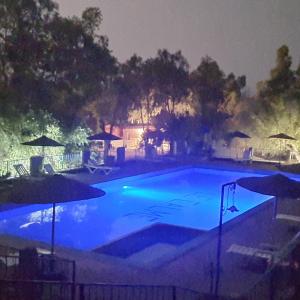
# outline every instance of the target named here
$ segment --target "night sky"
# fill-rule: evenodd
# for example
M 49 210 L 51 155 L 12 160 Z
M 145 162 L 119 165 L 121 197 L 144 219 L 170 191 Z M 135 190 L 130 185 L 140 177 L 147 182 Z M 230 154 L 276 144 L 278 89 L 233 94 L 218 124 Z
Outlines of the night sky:
M 270 71 L 275 66 L 276 51 L 282 44 L 286 44 L 290 49 L 293 60 L 293 67 L 299 66 L 300 58 L 300 0 L 295 0 L 56 0 L 60 7 L 60 13 L 67 16 L 74 15 L 80 15 L 85 8 L 91 6 L 96 6 L 100 8 L 104 17 L 100 33 L 108 36 L 110 47 L 121 63 L 135 53 L 145 58 L 154 57 L 158 49 L 165 48 L 172 52 L 180 50 L 187 59 L 192 69 L 197 68 L 203 56 L 208 55 L 215 59 L 226 74 L 233 72 L 237 75 L 246 75 L 248 84 L 254 93 L 257 81 L 267 79 Z

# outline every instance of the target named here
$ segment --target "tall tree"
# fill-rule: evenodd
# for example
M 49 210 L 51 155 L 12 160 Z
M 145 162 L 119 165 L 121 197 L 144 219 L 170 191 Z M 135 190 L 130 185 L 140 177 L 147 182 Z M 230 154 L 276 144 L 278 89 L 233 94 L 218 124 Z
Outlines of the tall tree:
M 49 62 L 49 72 L 53 89 L 53 93 L 55 97 L 50 105 L 50 109 L 59 119 L 73 123 L 78 112 L 90 102 L 97 99 L 106 86 L 108 80 L 116 71 L 116 59 L 112 56 L 108 47 L 108 43 L 107 38 L 95 34 L 101 22 L 102 18 L 100 11 L 95 8 L 88 8 L 83 14 L 82 19 L 75 18 L 71 19 L 58 17 L 53 21 L 50 28 L 52 39 L 52 44 Z
M 76 117 L 81 108 L 98 96 L 104 88 L 108 77 L 115 72 L 116 59 L 112 56 L 108 47 L 108 38 L 96 34 L 102 19 L 101 12 L 96 8 L 89 8 L 83 12 L 82 18 L 63 18 L 58 14 L 56 4 L 50 0 L 5 0 L 0 3 L 0 11 L 4 17 L 1 21 L 0 40 L 0 84 L 3 89 L 0 95 L 1 104 L 15 106 L 24 111 L 31 109 L 47 109 L 57 118 L 70 127 L 76 123 Z
M 116 73 L 110 77 L 101 95 L 92 102 L 86 109 L 87 115 L 94 131 L 101 129 L 103 130 L 109 124 L 111 132 L 115 125 L 122 125 L 128 122 L 129 112 L 133 109 L 141 109 L 141 98 L 144 96 L 141 88 L 141 71 L 142 59 L 134 54 L 130 59 L 123 64 L 119 64 Z
M 267 82 L 267 91 L 266 96 L 276 96 L 281 94 L 285 92 L 290 88 L 294 81 L 294 73 L 290 68 L 292 64 L 292 59 L 289 53 L 289 49 L 286 45 L 282 45 L 277 51 L 276 66 L 271 70 L 270 74 L 270 78 Z
M 219 104 L 218 108 L 218 112 L 220 112 L 224 114 L 229 118 L 233 117 L 235 113 L 236 108 L 240 101 L 241 100 L 242 90 L 246 85 L 246 78 L 243 74 L 243 76 L 236 77 L 233 73 L 231 73 L 226 77 L 225 81 L 223 94 L 224 96 L 224 101 Z
M 223 93 L 225 85 L 225 76 L 223 72 L 219 67 L 216 61 L 207 56 L 202 59 L 200 64 L 197 69 L 192 72 L 190 76 L 191 87 L 194 96 L 197 100 L 199 104 L 200 114 L 201 116 L 202 124 L 206 129 L 206 131 L 211 133 L 215 131 L 219 124 L 221 113 L 218 112 L 218 107 L 224 100 L 224 95 Z
M 0 58 L 1 62 L 0 69 L 0 79 L 2 91 L 1 104 L 4 108 L 9 105 L 21 108 L 27 108 L 35 96 L 35 91 L 39 88 L 39 84 L 43 71 L 43 59 L 47 54 L 47 45 L 49 36 L 44 29 L 53 19 L 57 13 L 57 7 L 55 3 L 51 1 L 31 0 L 26 1 L 24 0 L 3 0 L 0 4 L 0 12 L 1 16 L 0 23 Z
M 145 94 L 146 106 L 149 121 L 151 119 L 152 113 L 155 107 L 160 106 L 164 107 L 168 112 L 174 113 L 175 104 L 181 101 L 182 97 L 188 94 L 188 78 L 189 66 L 185 58 L 180 51 L 172 54 L 165 49 L 163 50 L 159 50 L 156 57 L 146 60 L 143 66 L 143 89 Z
M 293 84 L 295 80 L 294 72 L 291 69 L 292 62 L 292 58 L 289 53 L 289 47 L 284 45 L 277 49 L 276 66 L 270 71 L 270 79 L 259 83 L 257 87 L 258 87 L 258 95 L 261 97 L 272 98 L 274 95 L 275 97 L 288 91 Z
M 143 67 L 144 63 L 141 57 L 140 57 L 135 54 L 123 64 L 121 65 L 120 70 L 121 76 L 126 81 L 127 89 L 126 97 L 131 100 L 131 109 L 139 111 L 139 113 L 142 124 L 144 124 L 143 109 L 143 100 L 148 97 L 148 93 L 144 91 L 144 86 L 143 81 L 145 77 L 143 75 Z

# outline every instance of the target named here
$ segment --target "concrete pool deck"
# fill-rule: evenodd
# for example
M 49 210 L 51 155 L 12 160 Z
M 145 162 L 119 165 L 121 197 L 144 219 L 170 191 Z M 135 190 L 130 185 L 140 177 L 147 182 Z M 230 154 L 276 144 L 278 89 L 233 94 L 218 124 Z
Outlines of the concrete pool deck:
M 76 260 L 77 266 L 77 278 L 78 282 L 122 283 L 126 284 L 173 285 L 203 292 L 209 292 L 211 283 L 210 271 L 211 263 L 215 263 L 217 235 L 217 230 L 211 230 L 207 235 L 199 236 L 181 245 L 170 247 L 161 243 L 151 248 L 145 248 L 145 252 L 130 258 L 123 258 L 97 253 L 57 247 L 56 252 L 58 256 Z M 271 200 L 223 225 L 222 268 L 220 286 L 220 294 L 237 295 L 249 289 L 264 274 L 251 271 L 241 267 L 240 258 L 233 254 L 225 252 L 232 244 L 236 244 L 258 248 L 263 243 L 283 247 L 291 240 L 296 233 L 290 230 L 290 224 L 283 221 L 272 220 L 273 207 Z M 126 163 L 119 171 L 109 175 L 91 174 L 84 170 L 80 172 L 66 175 L 83 182 L 91 184 L 152 171 L 187 165 L 195 165 L 195 161 L 187 161 L 162 163 L 138 162 Z M 277 167 L 273 165 L 232 163 L 224 161 L 196 162 L 197 166 L 234 170 L 252 172 L 259 170 L 265 170 L 278 171 Z M 0 245 L 4 245 L 19 248 L 27 246 L 37 246 L 43 248 L 50 248 L 46 244 L 9 236 L 0 235 Z M 279 210 L 285 213 L 291 212 L 295 215 L 300 215 L 300 201 L 286 201 L 279 204 Z M 143 261 L 143 255 L 147 255 L 148 263 L 139 265 L 138 260 Z M 154 256 L 154 264 L 151 268 L 151 260 Z

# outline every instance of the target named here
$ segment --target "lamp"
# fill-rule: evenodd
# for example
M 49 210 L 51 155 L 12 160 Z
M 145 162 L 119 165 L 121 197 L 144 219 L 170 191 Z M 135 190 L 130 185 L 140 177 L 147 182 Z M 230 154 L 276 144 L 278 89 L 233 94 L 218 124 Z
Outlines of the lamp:
M 217 247 L 216 266 L 216 276 L 215 285 L 214 296 L 218 296 L 219 283 L 220 279 L 220 271 L 221 255 L 222 239 L 222 235 L 223 215 L 225 210 L 224 207 L 224 200 L 225 188 L 228 187 L 228 190 L 232 190 L 235 191 L 236 186 L 236 182 L 228 182 L 230 183 L 223 184 L 222 187 L 221 195 L 220 212 L 219 222 L 218 233 Z M 237 212 L 238 210 L 234 204 L 232 206 L 226 209 L 227 210 L 231 212 Z

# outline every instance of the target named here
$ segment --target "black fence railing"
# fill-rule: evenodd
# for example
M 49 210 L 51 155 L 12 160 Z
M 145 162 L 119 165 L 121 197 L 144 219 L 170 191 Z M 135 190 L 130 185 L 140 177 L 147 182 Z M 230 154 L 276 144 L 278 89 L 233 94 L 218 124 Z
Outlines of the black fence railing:
M 60 258 L 55 256 L 49 255 L 38 255 L 35 257 L 24 255 L 20 251 L 20 255 L 0 255 L 0 279 L 12 280 L 15 279 L 23 280 L 27 279 L 48 280 L 66 281 L 75 282 L 76 272 L 76 268 L 75 261 Z
M 38 269 L 42 271 L 41 272 L 42 279 L 47 280 L 53 280 L 68 281 L 75 282 L 76 278 L 76 266 L 75 262 L 76 261 L 59 258 L 51 255 L 40 255 L 38 261 Z
M 103 284 L 84 284 L 76 283 L 75 278 L 75 262 L 70 261 L 47 255 L 41 255 L 38 259 L 38 269 L 42 271 L 35 280 L 25 280 L 22 272 L 24 267 L 21 256 L 3 255 L 0 259 L 0 300 L 46 300 L 50 299 L 67 300 L 176 300 L 215 300 L 215 296 L 188 289 L 173 286 L 149 285 Z M 259 280 L 248 290 L 234 298 L 228 297 L 218 297 L 217 300 L 263 300 L 300 299 L 300 233 L 297 233 L 289 244 L 277 253 L 274 257 L 271 264 Z M 65 275 L 62 277 L 57 276 L 63 270 Z M 32 269 L 33 264 L 27 266 L 28 269 Z M 48 274 L 48 277 L 42 277 L 41 274 Z
M 30 281 L 21 280 L 23 281 L 11 280 L 0 280 L 0 299 L 3 300 L 75 300 L 75 287 L 74 283 L 68 282 L 42 281 L 38 281 L 34 280 Z
M 0 299 L 3 300 L 56 300 L 136 300 L 213 300 L 215 297 L 205 294 L 201 294 L 195 291 L 187 289 L 171 286 L 158 286 L 136 285 L 120 285 L 98 284 L 76 284 L 72 282 L 46 281 L 40 281 L 36 280 L 32 281 L 4 280 L 0 280 Z M 218 298 L 220 300 L 226 298 Z
M 1 255 L 0 258 L 0 279 L 8 279 L 19 278 L 19 256 L 13 255 Z
M 78 296 L 77 300 L 97 300 L 95 299 L 110 300 L 112 299 L 119 300 L 176 300 L 184 299 L 191 300 L 205 299 L 204 298 L 200 298 L 200 294 L 198 292 L 173 286 L 160 286 L 138 285 L 117 285 L 95 284 L 82 284 L 77 286 Z
M 64 171 L 72 169 L 76 169 L 82 167 L 82 152 L 72 153 L 59 155 L 45 156 L 44 159 L 44 163 L 50 163 L 56 171 Z M 4 160 L 0 161 L 0 178 L 8 173 L 10 177 L 17 177 L 18 175 L 13 165 L 19 164 L 23 164 L 25 168 L 29 171 L 30 169 L 30 157 L 26 158 L 22 158 L 4 161 Z

